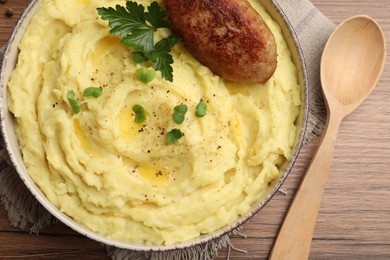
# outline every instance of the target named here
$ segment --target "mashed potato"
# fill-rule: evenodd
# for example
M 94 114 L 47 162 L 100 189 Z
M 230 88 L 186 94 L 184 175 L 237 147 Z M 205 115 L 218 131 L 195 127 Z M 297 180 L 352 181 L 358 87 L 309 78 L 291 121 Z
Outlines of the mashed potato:
M 226 81 L 215 75 L 191 56 L 180 43 L 172 49 L 174 81 L 169 83 L 158 75 L 151 83 L 145 84 L 135 79 L 135 71 L 141 65 L 135 65 L 128 48 L 120 44 L 118 38 L 109 35 L 107 22 L 100 20 L 95 8 L 105 6 L 123 5 L 126 1 L 100 0 L 46 0 L 31 22 L 20 44 L 19 60 L 9 83 L 9 107 L 16 119 L 18 137 L 25 164 L 31 177 L 51 202 L 63 212 L 92 231 L 120 240 L 158 245 L 172 245 L 212 232 L 233 222 L 248 212 L 255 202 L 261 198 L 270 182 L 280 177 L 280 165 L 291 158 L 297 131 L 295 123 L 301 104 L 301 91 L 297 81 L 296 69 L 291 60 L 289 50 L 278 26 L 264 11 L 258 1 L 250 1 L 266 21 L 276 38 L 278 50 L 278 67 L 273 77 L 264 85 L 243 85 Z M 82 105 L 80 114 L 73 113 L 66 94 L 72 89 L 81 100 L 83 90 L 91 85 L 105 89 L 101 96 Z M 186 103 L 188 110 L 183 124 L 179 125 L 172 121 L 173 107 Z M 166 133 L 176 127 L 185 134 L 176 144 L 168 145 L 165 139 Z M 132 108 L 136 104 L 142 105 L 147 113 L 146 120 L 141 124 L 135 123 Z M 194 115 L 196 107 L 201 99 L 208 104 L 207 115 L 201 119 Z M 138 1 L 147 7 L 151 1 Z M 162 30 L 159 37 L 170 33 Z

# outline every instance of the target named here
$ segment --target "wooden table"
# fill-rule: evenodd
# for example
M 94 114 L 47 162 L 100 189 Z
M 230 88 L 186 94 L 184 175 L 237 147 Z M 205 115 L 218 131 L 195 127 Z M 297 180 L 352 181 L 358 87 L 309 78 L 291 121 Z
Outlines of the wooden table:
M 316 227 L 310 255 L 311 259 L 390 259 L 390 66 L 386 66 L 381 80 L 369 98 L 352 114 L 345 119 L 340 129 L 331 169 Z M 55 224 L 43 230 L 37 236 L 10 226 L 8 222 L 6 212 L 0 206 L 0 259 L 4 258 L 75 259 L 87 257 L 87 259 L 107 259 L 105 251 L 100 244 L 77 234 L 62 224 Z M 267 259 L 278 230 L 290 203 L 318 143 L 318 139 L 303 148 L 294 169 L 283 186 L 288 192 L 287 196 L 279 192 L 266 207 L 248 223 L 243 226 L 242 232 L 247 238 L 238 237 L 231 240 L 233 246 L 247 251 L 247 254 L 231 250 L 230 259 Z M 366 14 L 375 18 L 381 25 L 388 39 L 390 40 L 390 0 L 340 0 L 311 0 L 314 4 L 332 20 L 337 23 L 353 15 Z M 8 0 L 8 4 L 0 4 L 0 46 L 5 44 L 16 21 L 29 0 Z M 6 7 L 14 8 L 15 14 L 11 19 L 5 16 Z M 220 250 L 218 259 L 226 259 L 227 250 Z

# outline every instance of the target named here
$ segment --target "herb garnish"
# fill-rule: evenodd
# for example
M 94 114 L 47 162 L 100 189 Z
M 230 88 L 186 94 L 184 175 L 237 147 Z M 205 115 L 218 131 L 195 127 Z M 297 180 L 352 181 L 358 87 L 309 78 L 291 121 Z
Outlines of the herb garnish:
M 146 84 L 147 84 L 152 81 L 155 77 L 156 73 L 155 70 L 151 69 L 147 69 L 143 67 L 136 69 L 135 75 L 137 79 L 138 80 Z
M 146 113 L 144 109 L 141 105 L 136 104 L 136 105 L 133 106 L 132 109 L 135 114 L 134 121 L 136 123 L 141 123 L 145 121 L 146 119 Z
M 99 98 L 97 97 L 101 96 L 102 92 L 103 92 L 103 88 L 101 87 L 89 87 L 84 90 L 83 95 L 86 97 L 90 97 Z
M 131 54 L 134 62 L 137 63 L 141 63 L 146 61 L 149 59 L 141 52 L 132 52 Z
M 172 144 L 176 143 L 179 139 L 183 137 L 184 135 L 180 130 L 175 128 L 176 129 L 174 129 L 167 133 L 166 138 L 167 145 L 168 144 Z
M 80 107 L 82 103 L 83 102 L 79 102 L 75 97 L 75 94 L 73 90 L 69 90 L 71 91 L 68 91 L 67 96 L 68 101 L 74 113 L 77 114 L 80 112 Z
M 196 109 L 195 115 L 198 117 L 204 117 L 206 115 L 207 109 L 207 104 L 203 101 L 201 100 L 197 106 Z
M 146 13 L 144 6 L 132 1 L 126 1 L 126 8 L 117 4 L 115 9 L 111 7 L 107 8 L 101 7 L 96 10 L 103 20 L 108 20 L 111 34 L 122 37 L 121 43 L 136 50 L 132 55 L 135 62 L 138 63 L 149 60 L 153 63 L 155 70 L 160 71 L 162 77 L 169 81 L 173 82 L 173 71 L 172 67 L 173 59 L 170 53 L 171 49 L 181 39 L 176 35 L 172 34 L 167 38 L 163 39 L 154 44 L 154 32 L 160 28 L 171 28 L 170 20 L 164 19 L 167 15 L 166 11 L 162 9 L 160 5 L 154 1 L 148 6 Z
M 187 113 L 188 109 L 187 105 L 183 104 L 182 104 L 175 107 L 174 108 L 174 112 L 172 116 L 173 121 L 178 124 L 182 124 L 184 122 L 185 114 Z
M 86 99 L 82 101 L 77 100 L 75 96 L 76 96 L 74 91 L 73 90 L 69 90 L 67 93 L 67 98 L 70 105 L 74 113 L 77 114 L 81 111 L 80 110 L 81 105 L 89 101 L 89 99 Z M 89 87 L 84 90 L 83 95 L 85 97 L 90 97 L 97 98 L 102 95 L 103 89 L 102 87 Z

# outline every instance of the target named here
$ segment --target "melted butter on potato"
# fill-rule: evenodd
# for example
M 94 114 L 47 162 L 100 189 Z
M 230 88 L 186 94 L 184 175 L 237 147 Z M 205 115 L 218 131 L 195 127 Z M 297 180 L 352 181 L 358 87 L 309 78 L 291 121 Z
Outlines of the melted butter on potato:
M 147 85 L 136 80 L 134 74 L 139 65 L 134 65 L 130 50 L 120 44 L 118 38 L 110 36 L 107 23 L 100 20 L 96 12 L 96 7 L 122 5 L 124 1 L 45 0 L 41 8 L 33 18 L 20 44 L 18 63 L 9 82 L 9 107 L 17 120 L 16 131 L 25 164 L 31 177 L 52 203 L 73 219 L 93 231 L 118 240 L 159 245 L 170 245 L 186 241 L 219 229 L 234 222 L 267 194 L 269 184 L 280 176 L 279 166 L 292 157 L 292 148 L 297 135 L 296 121 L 301 105 L 301 91 L 297 81 L 296 70 L 279 27 L 265 12 L 258 1 L 249 1 L 265 20 L 275 36 L 278 49 L 278 66 L 273 76 L 264 84 L 240 84 L 227 81 L 215 75 L 192 56 L 181 43 L 172 49 L 174 77 L 173 83 L 163 80 L 158 73 L 155 79 Z M 91 86 L 101 86 L 104 90 L 101 96 L 82 105 L 80 114 L 73 114 L 66 97 L 67 92 L 72 89 L 81 99 L 83 90 Z M 181 103 L 189 106 L 183 124 L 179 125 L 172 121 L 173 108 Z M 166 145 L 165 135 L 174 128 L 180 129 L 185 135 L 175 145 Z M 136 104 L 142 105 L 147 112 L 147 119 L 141 124 L 135 123 L 132 108 Z M 208 104 L 207 113 L 202 119 L 195 116 L 195 109 L 201 99 Z M 155 37 L 159 39 L 170 31 L 165 30 Z M 150 0 L 141 3 L 148 6 Z
M 151 165 L 142 165 L 144 166 L 140 166 L 138 170 L 139 170 L 141 176 L 147 180 L 148 180 L 155 184 L 161 184 L 168 181 L 170 179 L 167 170 L 162 167 L 158 167 Z
M 74 121 L 74 129 L 77 137 L 80 142 L 81 146 L 83 149 L 91 151 L 91 146 L 88 140 L 86 135 L 82 129 L 80 125 L 80 123 L 77 119 L 75 120 Z
M 121 46 L 119 42 L 119 38 L 118 38 L 111 36 L 107 36 L 102 39 L 95 44 L 95 49 L 91 55 L 91 59 L 93 64 L 96 66 L 102 65 L 102 63 L 106 61 L 107 54 L 109 54 L 117 48 L 123 48 L 123 46 Z
M 121 134 L 125 140 L 130 140 L 135 138 L 139 132 L 142 127 L 142 124 L 138 124 L 134 122 L 134 115 L 131 109 L 127 108 L 123 108 L 120 112 L 118 118 L 118 123 Z

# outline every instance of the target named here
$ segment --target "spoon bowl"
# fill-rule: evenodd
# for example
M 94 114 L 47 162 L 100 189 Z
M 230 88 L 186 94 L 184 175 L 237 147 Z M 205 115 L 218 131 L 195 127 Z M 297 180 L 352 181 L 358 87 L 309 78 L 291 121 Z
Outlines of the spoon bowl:
M 356 108 L 370 93 L 377 83 L 383 70 L 386 47 L 383 33 L 378 24 L 373 20 L 366 16 L 355 16 L 342 23 L 330 37 L 324 50 L 321 62 L 321 79 L 324 93 L 328 102 L 332 102 L 337 101 L 340 105 L 349 107 L 349 112 Z
M 358 107 L 371 92 L 377 83 L 383 70 L 386 56 L 386 47 L 384 35 L 378 23 L 368 16 L 355 16 L 339 25 L 330 37 L 323 52 L 321 63 L 321 79 L 324 96 L 327 106 L 328 117 L 323 137 L 316 153 L 296 194 L 282 225 L 272 250 L 270 259 L 308 259 L 312 239 L 317 217 L 319 211 L 335 145 L 339 126 L 344 117 Z

